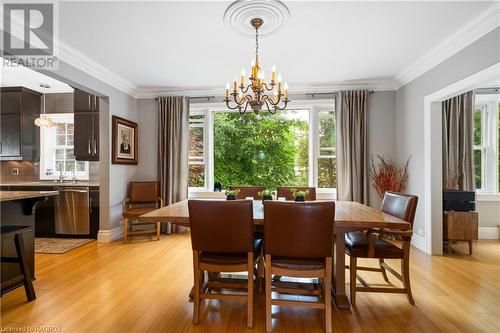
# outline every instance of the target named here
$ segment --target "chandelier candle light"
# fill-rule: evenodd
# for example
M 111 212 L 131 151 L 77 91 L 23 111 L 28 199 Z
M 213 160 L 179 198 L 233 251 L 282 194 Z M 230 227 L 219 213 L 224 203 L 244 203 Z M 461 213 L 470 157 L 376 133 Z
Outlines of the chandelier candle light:
M 241 115 L 246 112 L 249 106 L 257 115 L 264 105 L 271 114 L 275 114 L 279 110 L 284 110 L 289 102 L 288 95 L 288 86 L 285 82 L 282 88 L 282 83 L 281 73 L 276 79 L 276 67 L 272 66 L 272 70 L 270 83 L 265 83 L 265 73 L 261 68 L 259 63 L 258 50 L 259 46 L 258 39 L 259 28 L 263 25 L 263 20 L 259 18 L 255 18 L 251 20 L 251 24 L 255 29 L 255 39 L 256 43 L 255 52 L 255 57 L 252 61 L 249 79 L 250 83 L 245 86 L 245 69 L 242 68 L 239 85 L 238 80 L 234 80 L 232 92 L 230 92 L 230 83 L 226 83 L 225 97 L 224 101 L 229 109 L 233 110 L 237 109 Z M 272 95 L 266 94 L 272 91 Z

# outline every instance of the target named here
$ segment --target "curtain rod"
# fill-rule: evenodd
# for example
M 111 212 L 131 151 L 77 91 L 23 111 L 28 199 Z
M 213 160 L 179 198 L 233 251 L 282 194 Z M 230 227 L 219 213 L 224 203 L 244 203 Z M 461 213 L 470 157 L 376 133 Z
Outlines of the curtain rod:
M 314 96 L 320 96 L 329 95 L 333 95 L 339 92 L 340 91 L 333 91 L 335 92 L 318 93 L 307 93 L 304 95 L 309 96 L 310 96 L 314 98 Z M 370 95 L 374 93 L 374 90 L 368 90 L 368 92 Z
M 474 93 L 477 94 L 496 94 L 500 93 L 500 87 L 493 87 L 489 88 L 480 88 L 475 90 Z
M 190 99 L 208 99 L 206 100 L 210 101 L 210 99 L 214 99 L 217 97 L 215 96 L 186 96 Z M 158 98 L 159 97 L 155 98 L 155 101 L 159 100 L 158 99 Z

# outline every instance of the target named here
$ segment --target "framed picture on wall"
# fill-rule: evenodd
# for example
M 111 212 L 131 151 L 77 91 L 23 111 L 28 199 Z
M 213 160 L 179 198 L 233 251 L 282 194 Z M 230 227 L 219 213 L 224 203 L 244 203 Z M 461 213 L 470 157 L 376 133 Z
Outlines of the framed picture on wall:
M 112 164 L 127 164 L 136 165 L 138 162 L 138 130 L 137 123 L 116 116 L 112 116 Z

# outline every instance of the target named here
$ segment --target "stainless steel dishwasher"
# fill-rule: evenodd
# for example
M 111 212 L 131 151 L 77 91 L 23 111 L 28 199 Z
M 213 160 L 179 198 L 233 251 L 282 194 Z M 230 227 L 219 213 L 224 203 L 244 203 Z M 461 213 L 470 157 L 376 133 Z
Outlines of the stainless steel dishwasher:
M 86 235 L 90 234 L 89 204 L 89 191 L 88 187 L 72 187 L 63 186 L 55 188 L 60 194 L 55 198 L 55 234 L 77 235 L 79 234 Z

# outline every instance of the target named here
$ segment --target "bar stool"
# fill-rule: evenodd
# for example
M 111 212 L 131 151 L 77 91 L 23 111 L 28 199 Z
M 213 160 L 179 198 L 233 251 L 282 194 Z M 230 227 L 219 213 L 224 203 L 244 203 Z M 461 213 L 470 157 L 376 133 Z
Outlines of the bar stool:
M 24 251 L 23 233 L 28 231 L 32 232 L 33 228 L 29 226 L 2 226 L 0 231 L 1 235 L 2 243 L 13 236 L 14 236 L 14 239 L 16 251 L 16 257 L 7 257 L 1 256 L 1 263 L 18 263 L 20 268 L 21 274 L 13 279 L 17 282 L 22 280 L 24 285 L 25 290 L 28 301 L 30 302 L 36 299 L 36 295 L 32 284 L 31 277 L 31 273 L 29 268 L 26 262 L 26 257 Z M 4 293 L 4 282 L 1 286 L 2 290 L 2 296 Z M 10 283 L 14 282 L 11 279 L 9 282 Z

